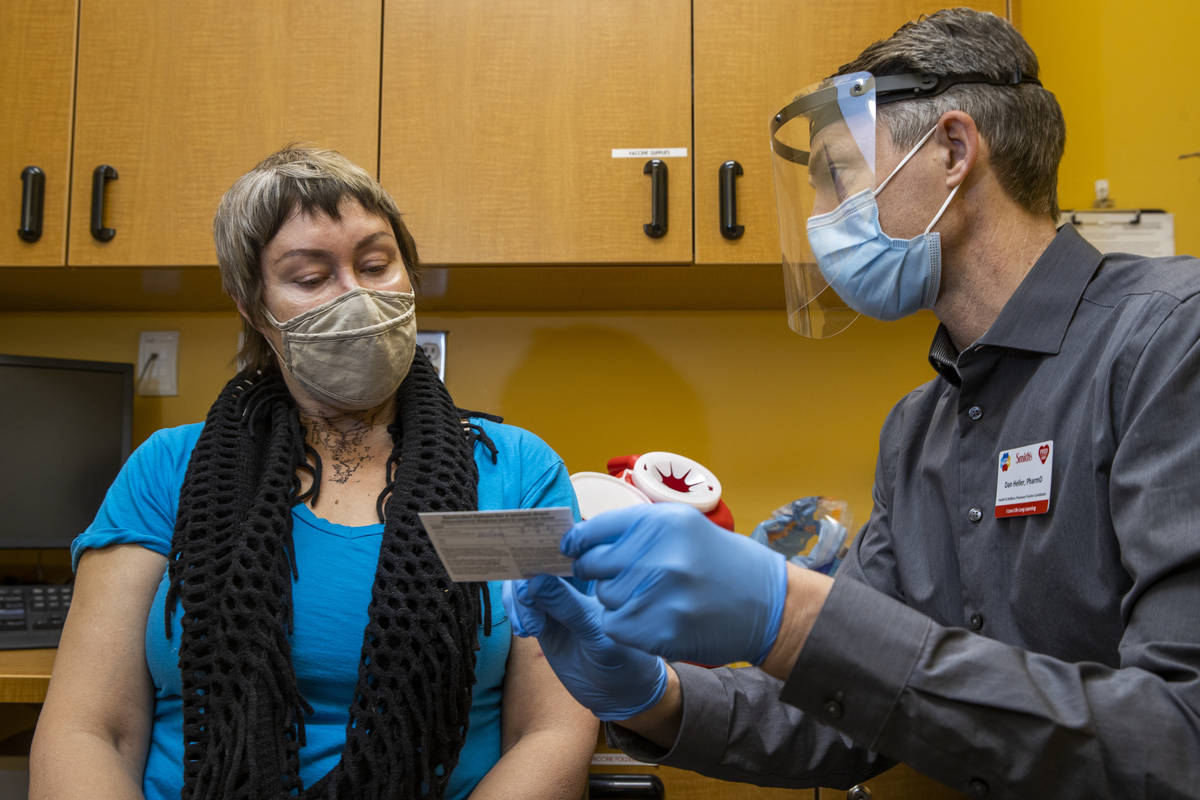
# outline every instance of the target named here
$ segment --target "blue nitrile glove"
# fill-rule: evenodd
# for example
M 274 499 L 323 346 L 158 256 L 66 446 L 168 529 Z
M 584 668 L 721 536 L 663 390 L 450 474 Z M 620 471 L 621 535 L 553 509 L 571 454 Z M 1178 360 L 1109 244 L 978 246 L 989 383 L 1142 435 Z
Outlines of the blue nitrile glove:
M 603 609 L 596 599 L 581 593 L 561 578 L 541 574 L 533 579 L 505 582 L 502 598 L 514 632 L 520 636 L 536 635 L 549 663 L 561 682 L 578 702 L 589 709 L 599 720 L 625 720 L 653 707 L 663 697 L 667 684 L 666 666 L 662 659 L 616 642 L 603 633 L 600 617 Z
M 596 597 L 605 608 L 603 630 L 615 640 L 667 658 L 719 664 L 745 660 L 758 665 L 766 658 L 779 632 L 787 586 L 785 556 L 740 535 L 714 525 L 697 510 L 682 504 L 655 502 L 602 513 L 571 528 L 562 538 L 561 552 L 575 559 L 574 572 L 579 579 L 594 580 Z

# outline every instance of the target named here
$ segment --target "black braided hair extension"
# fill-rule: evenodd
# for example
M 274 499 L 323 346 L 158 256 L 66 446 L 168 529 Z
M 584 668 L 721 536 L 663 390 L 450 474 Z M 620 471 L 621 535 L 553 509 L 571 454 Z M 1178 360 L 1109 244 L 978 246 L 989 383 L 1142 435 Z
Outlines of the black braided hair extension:
M 478 475 L 473 458 L 474 442 L 443 385 L 419 348 L 409 374 L 399 389 L 388 485 L 381 497 L 385 525 L 342 758 L 327 775 L 305 790 L 299 776 L 299 751 L 304 743 L 304 717 L 313 711 L 298 691 L 290 657 L 291 585 L 296 569 L 291 533 L 291 507 L 302 500 L 297 470 L 309 470 L 319 486 L 319 460 L 312 459 L 294 403 L 278 374 L 241 373 L 226 386 L 210 411 L 186 472 L 168 567 L 167 626 L 177 598 L 183 606 L 179 660 L 182 677 L 184 730 L 183 800 L 269 800 L 286 797 L 397 800 L 441 798 L 466 736 L 480 621 L 491 629 L 486 584 L 457 585 L 448 578 L 417 516 L 418 512 L 476 509 Z

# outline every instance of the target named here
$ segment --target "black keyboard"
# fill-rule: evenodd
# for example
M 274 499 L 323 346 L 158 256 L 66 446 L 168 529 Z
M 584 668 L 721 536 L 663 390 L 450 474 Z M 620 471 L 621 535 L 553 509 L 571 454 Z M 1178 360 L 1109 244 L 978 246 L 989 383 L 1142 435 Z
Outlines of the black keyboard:
M 72 585 L 0 585 L 0 650 L 57 647 L 72 595 Z

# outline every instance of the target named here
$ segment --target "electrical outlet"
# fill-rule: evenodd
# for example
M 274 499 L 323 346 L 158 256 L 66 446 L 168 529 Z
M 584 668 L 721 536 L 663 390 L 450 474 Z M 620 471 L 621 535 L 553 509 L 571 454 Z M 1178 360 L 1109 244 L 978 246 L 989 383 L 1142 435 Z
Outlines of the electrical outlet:
M 422 348 L 441 380 L 445 381 L 446 337 L 447 331 L 417 331 L 417 345 Z
M 178 396 L 177 369 L 178 331 L 144 331 L 140 333 L 136 380 L 137 394 L 143 396 Z

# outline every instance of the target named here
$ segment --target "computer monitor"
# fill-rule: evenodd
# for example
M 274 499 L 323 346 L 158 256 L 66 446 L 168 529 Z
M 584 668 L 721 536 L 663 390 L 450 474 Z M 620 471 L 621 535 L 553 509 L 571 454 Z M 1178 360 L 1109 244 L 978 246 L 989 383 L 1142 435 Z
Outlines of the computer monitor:
M 133 364 L 9 355 L 0 355 L 0 548 L 63 549 L 92 522 L 108 488 L 130 451 L 133 397 Z

